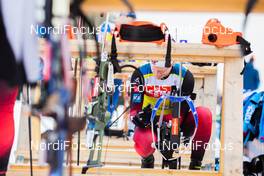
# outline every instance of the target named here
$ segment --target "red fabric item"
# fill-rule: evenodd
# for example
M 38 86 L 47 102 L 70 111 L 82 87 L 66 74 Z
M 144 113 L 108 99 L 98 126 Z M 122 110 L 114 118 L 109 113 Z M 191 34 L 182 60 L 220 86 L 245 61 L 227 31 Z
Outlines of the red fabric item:
M 14 136 L 14 124 L 13 111 L 16 98 L 18 90 L 18 88 L 9 88 L 5 83 L 1 82 L 0 83 L 0 130 L 0 172 L 2 172 L 6 171 L 7 166 L 11 149 L 12 147 Z

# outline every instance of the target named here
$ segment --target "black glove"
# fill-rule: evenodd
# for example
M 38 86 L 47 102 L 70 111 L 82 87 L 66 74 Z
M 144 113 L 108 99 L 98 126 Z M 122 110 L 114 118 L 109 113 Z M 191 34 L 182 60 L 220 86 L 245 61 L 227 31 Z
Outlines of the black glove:
M 148 106 L 143 109 L 144 110 L 140 112 L 135 116 L 134 117 L 132 120 L 132 121 L 137 127 L 144 128 L 148 127 L 150 124 L 150 120 L 152 112 L 152 109 L 150 103 Z

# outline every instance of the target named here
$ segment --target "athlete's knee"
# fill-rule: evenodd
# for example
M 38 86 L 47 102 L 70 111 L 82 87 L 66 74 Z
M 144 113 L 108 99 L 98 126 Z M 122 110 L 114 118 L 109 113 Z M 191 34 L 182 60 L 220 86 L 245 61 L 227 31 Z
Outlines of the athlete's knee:
M 198 123 L 201 124 L 205 124 L 207 126 L 212 126 L 212 113 L 209 108 L 201 106 L 197 107 L 196 109 L 198 116 Z
M 197 107 L 198 121 L 198 126 L 197 133 L 195 137 L 200 140 L 207 141 L 209 140 L 211 136 L 212 126 L 212 114 L 211 112 L 208 108 L 204 107 L 200 107 L 202 106 L 198 107 Z
M 153 139 L 151 129 L 147 128 L 144 129 L 140 128 L 136 128 L 135 130 L 133 139 L 135 143 L 134 146 L 135 149 L 138 154 L 142 157 L 146 157 L 154 153 L 155 151 L 156 150 L 152 147 Z M 156 141 L 156 137 L 154 135 L 154 137 Z
M 0 153 L 0 157 L 2 157 L 8 155 L 12 147 L 13 142 L 14 138 L 14 123 L 13 119 L 12 114 L 8 113 L 1 113 L 0 111 L 0 118 L 3 118 L 0 121 L 0 126 L 2 130 L 0 136 L 0 144 L 1 148 Z M 3 116 L 5 117 L 2 117 Z

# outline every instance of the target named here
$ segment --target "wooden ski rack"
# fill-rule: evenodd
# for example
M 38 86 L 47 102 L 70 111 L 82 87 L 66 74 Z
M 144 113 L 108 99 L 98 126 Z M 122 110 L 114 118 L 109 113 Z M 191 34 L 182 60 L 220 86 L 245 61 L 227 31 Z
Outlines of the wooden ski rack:
M 176 171 L 155 169 L 153 170 L 145 169 L 117 167 L 118 166 L 112 167 L 94 168 L 90 170 L 91 174 L 114 175 L 184 175 L 205 175 L 211 176 L 215 175 L 228 176 L 242 176 L 242 170 L 243 142 L 242 131 L 243 121 L 242 114 L 242 102 L 243 98 L 242 91 L 242 86 L 243 82 L 240 73 L 243 67 L 243 60 L 240 56 L 240 49 L 238 45 L 222 48 L 217 48 L 213 46 L 198 44 L 187 44 L 172 44 L 172 61 L 177 62 L 194 62 L 217 63 L 224 63 L 223 86 L 223 98 L 222 105 L 221 128 L 221 145 L 222 149 L 220 153 L 220 172 L 212 172 L 194 171 L 182 170 Z M 159 60 L 163 59 L 166 49 L 166 45 L 159 45 L 148 43 L 117 43 L 118 60 L 125 60 L 130 62 L 132 60 L 149 60 L 154 59 Z M 208 96 L 202 96 L 204 104 L 215 110 L 216 102 L 216 70 L 206 67 L 200 67 L 190 66 L 195 70 L 196 68 L 196 79 L 200 77 L 204 82 L 203 92 Z M 27 150 L 26 144 L 28 131 L 25 127 L 27 119 L 22 116 L 18 135 L 20 135 L 18 143 L 17 156 L 23 151 Z M 88 50 L 87 54 L 90 56 L 95 56 L 95 46 L 93 41 L 87 41 Z M 78 57 L 78 52 L 77 41 L 71 41 L 71 53 L 73 57 Z M 10 173 L 20 169 L 20 167 L 25 170 L 26 166 L 20 165 L 13 165 L 10 169 Z M 45 172 L 45 167 L 40 167 L 38 172 Z M 44 49 L 41 43 L 40 52 L 42 56 Z M 79 173 L 80 168 L 74 168 L 74 172 Z M 110 46 L 108 43 L 106 47 L 109 52 L 110 50 Z M 33 128 L 36 132 L 39 129 Z

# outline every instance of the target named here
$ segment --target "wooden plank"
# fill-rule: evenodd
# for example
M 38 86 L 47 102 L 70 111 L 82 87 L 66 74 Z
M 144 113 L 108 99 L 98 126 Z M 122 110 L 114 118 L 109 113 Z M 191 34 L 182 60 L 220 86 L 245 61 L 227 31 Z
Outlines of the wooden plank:
M 197 94 L 196 99 L 194 102 L 195 106 L 202 105 L 204 105 L 204 77 L 200 78 L 197 78 L 195 79 L 194 92 Z
M 182 64 L 186 67 L 194 74 L 194 78 L 199 79 L 206 77 L 208 75 L 216 75 L 217 69 L 217 67 L 211 66 L 204 66 L 202 67 L 194 65 L 188 64 Z M 89 78 L 92 78 L 96 76 L 96 74 L 94 71 L 96 65 L 95 61 L 90 59 L 86 59 L 83 64 L 84 70 L 88 70 L 88 74 L 87 74 Z M 122 70 L 122 73 L 117 73 L 113 76 L 116 78 L 126 80 L 130 79 L 131 76 L 134 69 L 130 68 L 126 68 Z M 121 62 L 120 64 L 121 66 L 127 64 L 133 65 L 137 67 L 138 67 L 143 64 L 148 63 L 148 61 L 143 61 L 145 62 Z M 74 68 L 74 59 L 72 59 L 72 68 Z
M 243 171 L 242 167 L 243 155 L 243 135 L 242 131 L 243 121 L 243 116 L 242 112 L 243 108 L 242 104 L 243 100 L 242 87 L 243 82 L 240 73 L 243 67 L 243 61 L 239 58 L 233 58 L 232 60 L 228 59 L 224 66 L 224 77 L 223 98 L 222 105 L 221 130 L 221 147 L 222 149 L 220 155 L 220 171 L 223 175 L 228 176 L 230 175 L 235 176 L 241 176 Z
M 172 43 L 172 61 L 189 62 L 212 62 L 219 63 L 224 62 L 224 58 L 232 58 L 240 56 L 240 52 L 239 45 L 236 45 L 223 48 L 218 48 L 214 46 L 201 44 L 181 43 Z M 166 44 L 158 45 L 153 43 L 131 42 L 117 42 L 117 48 L 119 60 L 150 60 L 154 58 L 158 60 L 164 59 L 164 56 L 166 52 Z M 79 57 L 78 42 L 77 40 L 70 40 L 71 53 L 72 57 Z M 87 44 L 88 48 L 87 54 L 90 56 L 95 56 L 96 53 L 95 42 L 88 39 Z M 45 49 L 43 40 L 39 40 L 40 46 L 40 52 L 42 56 L 45 50 Z M 110 54 L 110 47 L 111 49 L 110 43 L 106 43 L 106 49 Z
M 189 65 L 185 65 L 193 74 L 206 75 L 216 75 L 217 71 L 217 67 L 213 66 L 201 66 L 203 67 L 187 64 Z
M 116 73 L 114 76 L 114 78 L 119 79 L 121 79 L 125 81 L 130 80 L 130 78 L 132 75 L 133 74 L 128 72 L 125 72 L 121 73 Z M 88 78 L 93 78 L 97 75 L 96 74 L 94 71 L 88 71 Z M 205 76 L 204 75 L 196 74 L 194 76 L 195 79 L 203 79 Z
M 204 106 L 208 107 L 211 110 L 214 120 L 216 115 L 217 95 L 217 80 L 216 75 L 208 75 L 204 77 Z
M 193 74 L 206 75 L 216 75 L 217 71 L 217 67 L 213 66 L 203 66 L 201 67 L 196 65 L 188 64 L 183 64 L 183 66 L 184 66 L 190 70 Z M 96 66 L 96 64 L 94 60 L 90 59 L 85 59 L 83 63 L 83 66 L 84 70 L 94 70 L 94 69 Z M 132 65 L 136 67 L 139 67 L 145 64 L 149 63 L 149 61 L 136 62 L 134 61 L 127 61 L 125 62 L 120 62 L 120 66 L 125 65 L 127 64 Z M 123 68 L 125 69 L 121 71 L 132 73 L 130 72 L 132 72 L 135 70 L 131 68 Z M 72 59 L 72 68 L 74 68 L 74 63 L 75 65 L 74 59 Z
M 105 167 L 103 168 L 91 168 L 88 172 L 88 174 L 93 173 L 95 173 L 99 175 L 101 173 L 107 173 L 113 175 L 128 175 L 139 176 L 137 175 L 143 176 L 141 175 L 148 176 L 153 176 L 153 175 L 157 176 L 161 175 L 162 176 L 172 175 L 191 176 L 189 175 L 198 176 L 211 176 L 222 175 L 216 172 L 200 171 L 181 170 L 171 170 L 153 169 L 141 169 L 133 168 L 129 169 L 125 168 L 109 168 Z
M 203 106 L 204 106 L 210 109 L 212 113 L 213 121 L 212 125 L 211 138 L 209 142 L 209 146 L 213 146 L 215 133 L 215 124 L 216 114 L 217 96 L 217 80 L 216 75 L 207 75 L 204 79 L 204 89 Z M 215 158 L 215 148 L 211 147 L 208 147 L 205 153 L 204 159 L 213 161 Z M 213 164 L 214 166 L 214 161 Z
M 111 166 L 113 167 L 109 167 L 91 168 L 89 169 L 86 175 L 113 175 L 140 176 L 144 175 L 145 176 L 154 176 L 152 175 L 159 176 L 169 176 L 173 175 L 190 176 L 190 175 L 197 176 L 221 176 L 221 174 L 216 172 L 202 171 L 181 170 L 173 170 L 153 169 L 144 169 L 132 167 L 115 167 Z M 7 174 L 7 176 L 11 176 L 15 173 L 16 176 L 20 176 L 19 173 L 28 173 L 29 169 L 29 165 L 11 165 Z M 41 176 L 48 173 L 49 166 L 40 166 L 36 165 L 33 167 L 34 173 L 39 173 L 36 175 L 40 176 L 41 174 Z M 73 167 L 73 174 L 76 175 L 82 175 L 81 172 L 82 167 L 75 167 L 77 166 Z M 65 169 L 66 173 L 68 169 L 68 167 L 67 166 Z
M 204 62 L 223 61 L 223 57 L 227 58 L 228 57 L 236 57 L 240 55 L 239 45 L 236 45 L 223 48 L 218 48 L 214 46 L 202 44 L 182 43 L 172 43 L 172 60 L 176 60 L 176 58 L 188 59 L 189 57 L 202 58 L 206 60 L 200 62 Z M 131 59 L 146 60 L 146 57 L 150 59 L 156 58 L 156 57 L 164 59 L 164 56 L 166 52 L 167 47 L 166 43 L 160 45 L 152 43 L 134 42 L 116 42 L 118 54 L 121 58 L 125 56 Z M 74 40 L 71 40 L 70 43 L 72 53 L 79 55 L 78 45 L 78 41 Z M 94 55 L 96 50 L 94 41 L 88 40 L 86 45 L 89 46 L 88 54 Z M 111 48 L 111 43 L 106 43 L 106 49 L 110 54 Z M 194 61 L 195 62 L 196 58 Z
M 202 78 L 206 76 L 207 75 L 216 75 L 217 71 L 217 67 L 213 66 L 202 66 L 202 67 L 190 64 L 183 64 L 184 66 L 190 70 L 193 74 L 195 78 Z M 89 72 L 88 76 L 90 77 L 94 77 L 95 75 L 95 73 L 93 73 L 96 66 L 96 64 L 94 60 L 90 59 L 85 59 L 83 63 L 83 69 Z M 130 77 L 134 69 L 130 68 L 124 68 L 122 71 L 122 73 L 116 73 L 115 76 L 117 78 L 122 78 L 124 79 Z M 149 63 L 148 61 L 138 62 L 130 61 L 132 62 L 127 61 L 126 62 L 122 62 L 121 61 L 120 66 L 128 64 L 136 67 L 140 67 L 141 65 Z M 74 68 L 75 60 L 76 59 L 72 59 L 72 69 Z
M 233 1 L 225 0 L 220 0 L 222 1 L 214 0 L 188 0 L 190 1 L 180 0 L 175 1 L 173 0 L 166 0 L 162 1 L 156 0 L 143 0 L 145 1 L 137 0 L 129 0 L 133 6 L 135 10 L 142 11 L 163 11 L 192 12 L 239 12 L 243 13 L 247 2 L 246 0 L 231 0 Z M 127 7 L 119 0 L 111 0 L 107 1 L 101 0 L 86 0 L 82 6 L 83 11 L 87 13 L 93 11 L 99 12 L 106 11 L 127 11 Z M 254 10 L 256 12 L 264 12 L 264 1 L 259 1 L 259 3 Z

